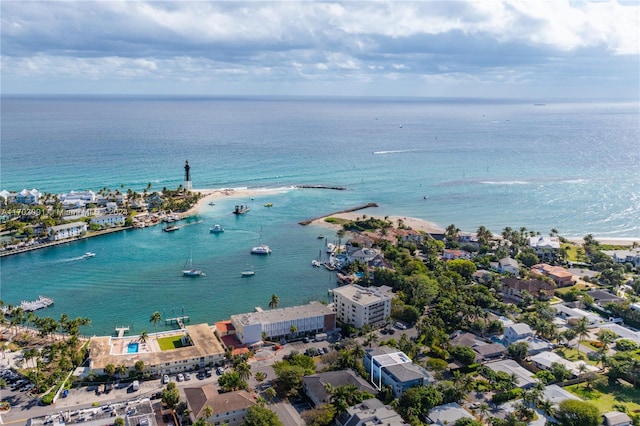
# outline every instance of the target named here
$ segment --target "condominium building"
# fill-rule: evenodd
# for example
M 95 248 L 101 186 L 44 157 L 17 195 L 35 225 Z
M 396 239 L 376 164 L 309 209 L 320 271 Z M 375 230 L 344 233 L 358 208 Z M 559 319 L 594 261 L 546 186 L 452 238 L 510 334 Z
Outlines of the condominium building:
M 265 311 L 259 308 L 257 312 L 240 314 L 231 316 L 231 322 L 237 338 L 241 343 L 250 345 L 259 342 L 265 338 L 271 340 L 291 336 L 322 333 L 334 330 L 336 322 L 336 315 L 331 308 L 319 302 L 312 302 L 307 305 L 275 309 Z
M 337 319 L 342 322 L 347 324 L 351 324 L 358 328 L 362 327 L 366 324 L 374 325 L 385 322 L 391 313 L 391 303 L 392 295 L 391 288 L 387 286 L 375 287 L 364 287 L 354 284 L 336 288 L 333 290 L 335 307 Z

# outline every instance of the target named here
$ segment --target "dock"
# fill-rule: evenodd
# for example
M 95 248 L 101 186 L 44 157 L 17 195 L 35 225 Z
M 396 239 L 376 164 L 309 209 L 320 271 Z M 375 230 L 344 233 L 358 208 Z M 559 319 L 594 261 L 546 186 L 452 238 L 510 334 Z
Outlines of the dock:
M 356 211 L 372 207 L 378 207 L 377 203 L 366 203 L 368 204 L 361 205 L 351 208 L 331 213 L 321 216 L 317 217 L 307 220 L 299 222 L 299 224 L 305 226 L 310 224 L 315 221 L 334 215 L 343 213 L 347 213 Z
M 19 307 L 25 312 L 31 312 L 42 309 L 46 308 L 54 304 L 53 299 L 45 296 L 40 295 L 38 299 L 33 301 L 21 301 Z M 6 315 L 11 313 L 6 306 L 2 308 L 2 313 Z
M 185 329 L 184 322 L 190 322 L 190 317 L 187 315 L 184 316 L 180 316 L 171 318 L 166 318 L 165 321 L 165 325 L 177 323 L 179 325 L 180 329 Z
M 123 338 L 125 333 L 129 331 L 129 327 L 128 326 L 126 327 L 115 327 L 115 330 L 117 334 L 118 338 Z

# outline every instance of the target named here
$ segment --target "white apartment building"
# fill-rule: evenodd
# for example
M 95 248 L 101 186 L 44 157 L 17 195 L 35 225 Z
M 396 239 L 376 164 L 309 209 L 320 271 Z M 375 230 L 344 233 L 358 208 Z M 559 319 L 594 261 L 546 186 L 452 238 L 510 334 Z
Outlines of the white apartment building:
M 70 238 L 79 236 L 87 232 L 87 224 L 84 222 L 78 221 L 80 222 L 73 222 L 61 225 L 53 226 L 47 229 L 50 240 L 58 241 L 66 238 Z
M 344 323 L 351 324 L 358 328 L 362 327 L 366 324 L 374 325 L 385 322 L 391 313 L 391 308 L 392 290 L 389 286 L 373 287 L 364 287 L 354 284 L 336 288 L 333 290 L 336 315 L 337 319 Z
M 322 333 L 335 330 L 336 316 L 331 308 L 319 302 L 312 302 L 307 305 L 268 310 L 269 311 L 260 310 L 256 312 L 232 315 L 231 322 L 235 329 L 236 336 L 241 343 L 250 345 L 262 341 L 263 337 L 269 339 L 281 338 L 292 335 L 296 336 L 300 335 Z M 290 332 L 294 326 L 295 332 Z

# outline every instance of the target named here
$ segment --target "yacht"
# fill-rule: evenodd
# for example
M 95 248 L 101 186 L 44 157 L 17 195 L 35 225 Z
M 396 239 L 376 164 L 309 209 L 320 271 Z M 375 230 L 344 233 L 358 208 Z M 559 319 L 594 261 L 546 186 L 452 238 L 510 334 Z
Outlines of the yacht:
M 220 233 L 224 232 L 224 228 L 219 224 L 215 224 L 212 228 L 209 229 L 211 233 Z
M 255 271 L 251 268 L 248 268 L 241 272 L 241 275 L 244 277 L 252 276 L 255 275 Z
M 81 257 L 85 259 L 95 257 L 96 254 L 92 252 L 87 252 Z
M 251 254 L 257 254 L 264 255 L 271 254 L 271 250 L 269 246 L 267 245 L 258 245 L 260 246 L 256 246 L 251 249 Z

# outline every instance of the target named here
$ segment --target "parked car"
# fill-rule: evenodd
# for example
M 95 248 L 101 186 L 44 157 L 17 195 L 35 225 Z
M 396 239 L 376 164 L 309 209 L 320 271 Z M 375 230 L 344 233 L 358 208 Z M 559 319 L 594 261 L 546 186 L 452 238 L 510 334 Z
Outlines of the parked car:
M 185 381 L 189 381 L 191 378 L 191 377 L 190 373 L 184 373 L 184 379 Z
M 180 372 L 177 376 L 177 381 L 180 382 L 184 381 L 184 375 L 181 373 Z
M 162 384 L 168 384 L 170 380 L 168 375 L 166 373 L 164 376 L 163 374 L 162 380 Z
M 218 375 L 222 375 L 225 371 L 226 370 L 222 367 L 217 367 L 216 371 Z

